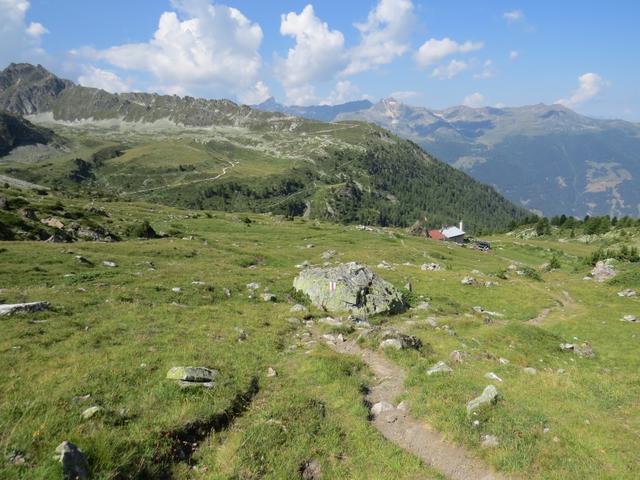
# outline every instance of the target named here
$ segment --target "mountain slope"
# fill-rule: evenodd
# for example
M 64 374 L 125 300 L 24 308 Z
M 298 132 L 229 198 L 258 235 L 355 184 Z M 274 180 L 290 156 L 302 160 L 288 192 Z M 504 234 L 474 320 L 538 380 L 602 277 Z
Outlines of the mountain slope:
M 47 144 L 57 139 L 56 135 L 50 130 L 42 127 L 39 127 L 24 119 L 15 115 L 0 111 L 0 157 L 8 153 L 17 147 L 40 144 Z
M 438 157 L 482 181 L 493 185 L 512 201 L 549 215 L 565 213 L 580 216 L 588 214 L 640 215 L 640 190 L 636 187 L 640 175 L 640 125 L 618 120 L 592 119 L 578 114 L 560 105 L 537 105 L 514 108 L 471 108 L 462 106 L 439 111 L 405 105 L 392 99 L 386 99 L 365 110 L 337 115 L 336 120 L 358 119 L 375 123 L 417 143 Z
M 36 67 L 12 66 L 0 74 L 0 105 L 12 106 L 20 112 L 23 105 L 34 106 L 26 111 L 34 121 L 44 122 L 72 142 L 71 151 L 35 164 L 15 162 L 4 164 L 0 170 L 12 176 L 36 183 L 106 191 L 120 196 L 196 208 L 283 213 L 339 221 L 405 226 L 425 216 L 430 225 L 437 226 L 462 220 L 475 232 L 501 228 L 526 216 L 527 212 L 515 206 L 490 188 L 428 155 L 417 145 L 390 134 L 381 128 L 358 122 L 328 124 L 280 114 L 262 112 L 224 100 L 208 100 L 146 94 L 113 94 L 56 80 Z M 43 85 L 55 85 L 65 84 L 62 90 L 39 88 Z M 23 76 L 16 75 L 15 70 L 28 73 Z

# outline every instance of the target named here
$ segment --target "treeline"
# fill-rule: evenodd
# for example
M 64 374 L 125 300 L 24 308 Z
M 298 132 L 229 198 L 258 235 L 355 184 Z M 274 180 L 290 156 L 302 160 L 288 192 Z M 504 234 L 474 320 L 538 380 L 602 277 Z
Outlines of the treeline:
M 552 227 L 556 227 L 563 231 L 567 231 L 572 238 L 578 232 L 589 235 L 593 235 L 604 234 L 616 229 L 620 229 L 636 227 L 640 227 L 640 218 L 636 218 L 625 216 L 620 218 L 607 216 L 585 216 L 583 220 L 570 216 L 563 215 L 555 216 L 551 218 L 534 216 L 528 217 L 519 225 L 512 223 L 512 230 L 523 225 L 535 226 L 536 234 L 540 236 L 552 234 Z

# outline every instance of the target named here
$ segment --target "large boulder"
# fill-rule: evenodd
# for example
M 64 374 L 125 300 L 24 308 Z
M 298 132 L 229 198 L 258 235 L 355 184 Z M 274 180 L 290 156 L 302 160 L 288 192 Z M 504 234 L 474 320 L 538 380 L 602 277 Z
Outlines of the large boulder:
M 294 279 L 293 286 L 297 291 L 307 294 L 314 305 L 327 311 L 342 312 L 348 312 L 359 314 L 397 313 L 406 310 L 407 306 L 400 292 L 391 284 L 382 279 L 368 267 L 354 262 L 350 262 L 333 267 L 321 268 L 308 268 L 304 270 Z
M 591 272 L 591 276 L 598 282 L 603 282 L 608 280 L 616 275 L 616 271 L 613 266 L 613 259 L 607 259 L 603 261 L 598 261 L 595 266 Z

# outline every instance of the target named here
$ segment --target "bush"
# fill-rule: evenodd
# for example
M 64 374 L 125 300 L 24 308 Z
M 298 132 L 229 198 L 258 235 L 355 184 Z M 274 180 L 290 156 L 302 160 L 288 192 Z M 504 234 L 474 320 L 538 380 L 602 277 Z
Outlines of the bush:
M 617 249 L 606 249 L 600 248 L 585 258 L 585 263 L 589 265 L 594 265 L 599 261 L 611 258 L 625 262 L 635 263 L 640 262 L 640 256 L 637 247 L 633 246 L 630 247 L 626 244 Z

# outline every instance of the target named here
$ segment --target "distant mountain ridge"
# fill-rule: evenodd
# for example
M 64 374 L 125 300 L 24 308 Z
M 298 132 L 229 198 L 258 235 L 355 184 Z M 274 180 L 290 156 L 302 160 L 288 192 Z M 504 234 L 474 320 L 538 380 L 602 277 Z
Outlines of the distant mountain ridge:
M 338 115 L 367 109 L 372 107 L 373 103 L 368 100 L 353 101 L 337 105 L 299 106 L 289 106 L 283 105 L 277 102 L 274 97 L 271 97 L 260 104 L 251 106 L 254 108 L 266 112 L 276 112 L 327 122 L 334 121 Z
M 578 216 L 610 214 L 618 216 L 629 215 L 640 216 L 640 124 L 617 120 L 594 119 L 579 114 L 561 105 L 536 105 L 508 108 L 483 107 L 477 108 L 461 106 L 438 110 L 406 105 L 389 97 L 365 109 L 339 113 L 332 121 L 361 120 L 377 124 L 417 143 L 438 158 L 468 173 L 478 180 L 492 185 L 514 202 L 547 215 L 567 213 Z M 307 111 L 313 113 L 313 107 L 307 107 Z

